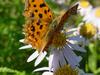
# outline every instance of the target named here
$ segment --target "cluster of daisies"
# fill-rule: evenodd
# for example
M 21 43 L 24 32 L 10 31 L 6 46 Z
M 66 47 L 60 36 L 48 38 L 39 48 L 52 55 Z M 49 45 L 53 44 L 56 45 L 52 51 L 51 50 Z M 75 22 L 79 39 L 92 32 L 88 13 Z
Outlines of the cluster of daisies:
M 79 27 L 80 26 L 78 30 L 79 30 L 80 35 L 81 35 L 86 39 L 90 39 L 88 40 L 95 39 L 99 39 L 100 37 L 100 6 L 96 7 L 92 6 L 87 0 L 83 0 L 79 2 L 79 12 L 82 17 L 83 15 L 83 23 L 80 23 Z
M 86 0 L 81 0 L 83 1 L 79 1 L 78 4 L 79 4 L 78 11 L 83 18 L 81 23 L 75 28 L 67 29 L 65 32 L 66 37 L 64 37 L 65 39 L 65 41 L 62 46 L 58 47 L 61 44 L 57 44 L 56 43 L 57 47 L 50 47 L 50 52 L 48 52 L 48 55 L 46 51 L 44 51 L 40 53 L 39 54 L 37 50 L 31 55 L 30 56 L 27 61 L 28 62 L 32 62 L 30 61 L 35 60 L 34 66 L 36 67 L 36 66 L 40 64 L 41 61 L 45 58 L 46 58 L 48 62 L 48 66 L 47 66 L 40 68 L 34 70 L 34 72 L 40 71 L 44 71 L 42 75 L 92 75 L 94 74 L 86 73 L 81 69 L 80 68 L 80 63 L 82 59 L 82 56 L 78 54 L 79 55 L 75 54 L 78 52 L 82 52 L 86 53 L 86 50 L 83 48 L 90 43 L 89 42 L 93 41 L 94 40 L 99 39 L 100 35 L 100 25 L 99 27 L 100 21 L 100 7 L 95 7 L 95 8 Z M 20 49 L 24 49 L 31 48 L 33 47 L 29 44 L 30 45 L 26 45 L 22 47 L 20 47 Z M 19 41 L 23 43 L 24 43 L 24 40 L 26 39 L 22 39 L 22 40 Z

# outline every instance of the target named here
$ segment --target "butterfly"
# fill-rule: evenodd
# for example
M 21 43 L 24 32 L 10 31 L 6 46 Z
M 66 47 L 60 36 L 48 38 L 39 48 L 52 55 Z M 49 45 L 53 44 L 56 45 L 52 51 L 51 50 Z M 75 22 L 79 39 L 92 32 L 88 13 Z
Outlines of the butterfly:
M 38 52 L 44 51 L 48 49 L 46 48 L 50 47 L 48 46 L 52 44 L 52 40 L 54 37 L 55 36 L 58 34 L 60 34 L 60 33 L 63 28 L 63 26 L 66 20 L 72 15 L 76 14 L 77 12 L 78 4 L 75 5 L 69 9 L 62 15 L 59 16 L 55 18 L 52 11 L 51 10 L 48 5 L 44 0 L 26 0 L 25 7 L 24 15 L 26 19 L 26 23 L 25 23 L 23 31 L 24 31 L 25 35 L 25 43 L 27 44 L 31 44 L 33 48 L 38 50 Z

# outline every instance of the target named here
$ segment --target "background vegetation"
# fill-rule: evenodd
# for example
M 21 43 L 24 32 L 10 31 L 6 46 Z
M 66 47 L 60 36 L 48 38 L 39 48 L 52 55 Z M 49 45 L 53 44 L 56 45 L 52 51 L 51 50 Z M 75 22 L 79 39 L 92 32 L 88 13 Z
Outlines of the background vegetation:
M 22 25 L 24 24 L 24 18 L 22 14 L 24 9 L 24 0 L 0 0 L 0 75 L 39 75 L 42 73 L 32 73 L 32 72 L 36 67 L 34 67 L 34 61 L 30 63 L 27 63 L 26 61 L 30 54 L 32 54 L 33 50 L 32 49 L 24 50 L 19 50 L 19 47 L 23 46 L 23 44 L 19 43 L 19 40 L 25 37 L 22 34 L 22 27 L 23 29 Z M 87 72 L 92 72 L 96 75 L 100 75 L 100 40 L 96 41 L 92 43 L 87 47 L 88 53 L 88 57 L 89 61 L 84 65 L 82 65 Z M 46 0 L 49 5 L 50 5 L 52 9 L 57 9 L 57 10 L 61 9 L 60 6 L 53 2 L 50 1 L 52 0 Z M 93 5 L 98 6 L 100 2 L 98 1 L 100 0 L 94 1 L 96 0 L 91 0 L 91 2 Z M 68 3 L 66 3 L 66 7 L 67 6 L 73 3 L 74 2 L 79 1 L 77 0 L 68 0 Z M 38 67 L 40 67 L 44 65 L 45 64 L 47 64 L 47 62 L 45 59 Z

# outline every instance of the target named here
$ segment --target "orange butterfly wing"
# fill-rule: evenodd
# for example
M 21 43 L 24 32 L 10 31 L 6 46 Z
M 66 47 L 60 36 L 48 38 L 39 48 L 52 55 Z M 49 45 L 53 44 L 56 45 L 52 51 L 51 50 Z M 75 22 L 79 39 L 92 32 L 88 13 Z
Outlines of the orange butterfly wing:
M 39 52 L 45 47 L 47 41 L 44 39 L 44 37 L 47 31 L 51 21 L 52 21 L 52 13 L 50 9 L 47 5 L 44 0 L 26 0 L 25 7 L 24 15 L 26 18 L 26 24 L 24 26 L 25 38 L 25 42 L 28 44 L 30 44 L 34 47 L 32 48 L 36 48 Z
M 68 9 L 68 11 L 65 12 L 65 13 L 60 17 L 60 19 L 57 17 L 57 20 L 54 21 L 54 23 L 51 24 L 54 24 L 54 27 L 53 28 L 49 29 L 48 33 L 47 33 L 47 36 L 49 36 L 49 38 L 47 37 L 48 41 L 47 45 L 46 45 L 45 49 L 47 49 L 51 43 L 52 44 L 52 40 L 53 40 L 53 38 L 55 38 L 56 35 L 60 34 L 60 32 L 63 29 L 63 26 L 66 20 L 72 15 L 74 15 L 77 14 L 77 8 L 78 8 L 78 4 L 77 4 L 69 9 Z M 59 22 L 57 20 L 61 20 Z M 58 24 L 57 24 L 58 23 Z M 50 35 L 50 36 L 49 35 Z
M 58 25 L 56 29 L 58 29 L 55 31 L 57 31 L 61 30 L 66 20 L 72 15 L 78 14 L 77 13 L 77 9 L 79 4 L 77 4 L 75 5 L 69 9 L 67 9 L 69 10 L 65 12 L 61 18 Z
M 63 14 L 64 15 L 60 17 L 62 18 L 59 18 L 60 21 L 58 22 L 57 20 L 53 20 L 52 21 L 53 17 L 52 13 L 50 9 L 44 1 L 45 0 L 26 0 L 25 6 L 25 10 L 24 15 L 25 16 L 27 20 L 26 19 L 26 24 L 24 26 L 25 38 L 25 42 L 28 44 L 30 44 L 34 47 L 32 48 L 36 48 L 39 52 L 42 51 L 46 50 L 51 43 L 52 43 L 52 39 L 58 34 L 56 33 L 60 33 L 60 30 L 62 30 L 64 23 L 69 17 L 70 16 L 74 14 L 76 14 L 77 10 L 78 4 L 69 9 L 68 11 Z

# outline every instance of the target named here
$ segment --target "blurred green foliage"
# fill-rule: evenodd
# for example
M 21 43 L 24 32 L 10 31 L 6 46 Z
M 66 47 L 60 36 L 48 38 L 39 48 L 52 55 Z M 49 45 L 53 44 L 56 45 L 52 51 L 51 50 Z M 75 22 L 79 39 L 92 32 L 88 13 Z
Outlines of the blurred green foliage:
M 31 49 L 25 50 L 19 50 L 19 47 L 23 46 L 23 44 L 19 43 L 19 40 L 24 38 L 24 36 L 22 34 L 22 27 L 23 29 L 22 25 L 24 24 L 24 18 L 22 14 L 24 9 L 24 0 L 0 0 L 0 75 L 39 75 L 42 73 L 32 73 L 32 71 L 36 68 L 32 66 L 34 66 L 34 61 L 30 63 L 27 63 L 26 61 L 30 54 L 32 54 L 33 51 Z M 88 49 L 88 63 L 85 65 L 87 65 L 86 70 L 87 68 L 87 72 L 92 72 L 96 74 L 94 75 L 100 75 L 100 46 L 99 48 L 100 44 L 100 41 L 96 41 L 96 42 L 91 43 L 87 49 Z M 50 1 L 52 0 L 46 0 L 49 4 L 53 10 L 55 10 L 53 9 L 59 10 L 60 6 L 53 2 Z M 38 67 L 40 67 L 48 63 L 46 62 L 48 61 L 43 60 L 45 61 L 41 63 Z M 65 5 L 67 5 L 71 4 L 77 0 L 70 0 L 70 2 Z M 78 24 L 79 21 L 80 23 L 80 16 L 79 19 L 76 24 Z M 95 6 L 96 4 L 94 2 L 95 0 L 93 2 L 91 1 Z
M 31 63 L 27 63 L 26 61 L 28 57 L 32 52 L 31 50 L 25 51 L 21 51 L 20 52 L 19 47 L 23 46 L 19 43 L 19 40 L 23 38 L 22 31 L 22 26 L 24 23 L 24 18 L 22 14 L 24 9 L 24 4 L 22 0 L 0 0 L 0 40 L 1 38 L 0 43 L 0 67 L 2 67 L 11 68 L 11 69 L 7 71 L 3 70 L 5 71 L 2 71 L 2 68 L 0 68 L 0 75 L 7 75 L 5 74 L 9 75 L 7 74 L 12 73 L 11 70 L 12 70 L 14 74 L 12 75 L 19 75 L 20 72 L 23 75 L 31 74 L 34 68 L 33 65 L 35 64 Z M 13 69 L 19 70 L 20 71 L 16 71 L 14 72 Z M 27 73 L 25 72 L 26 70 L 27 72 Z M 5 73 L 6 72 L 8 73 Z

